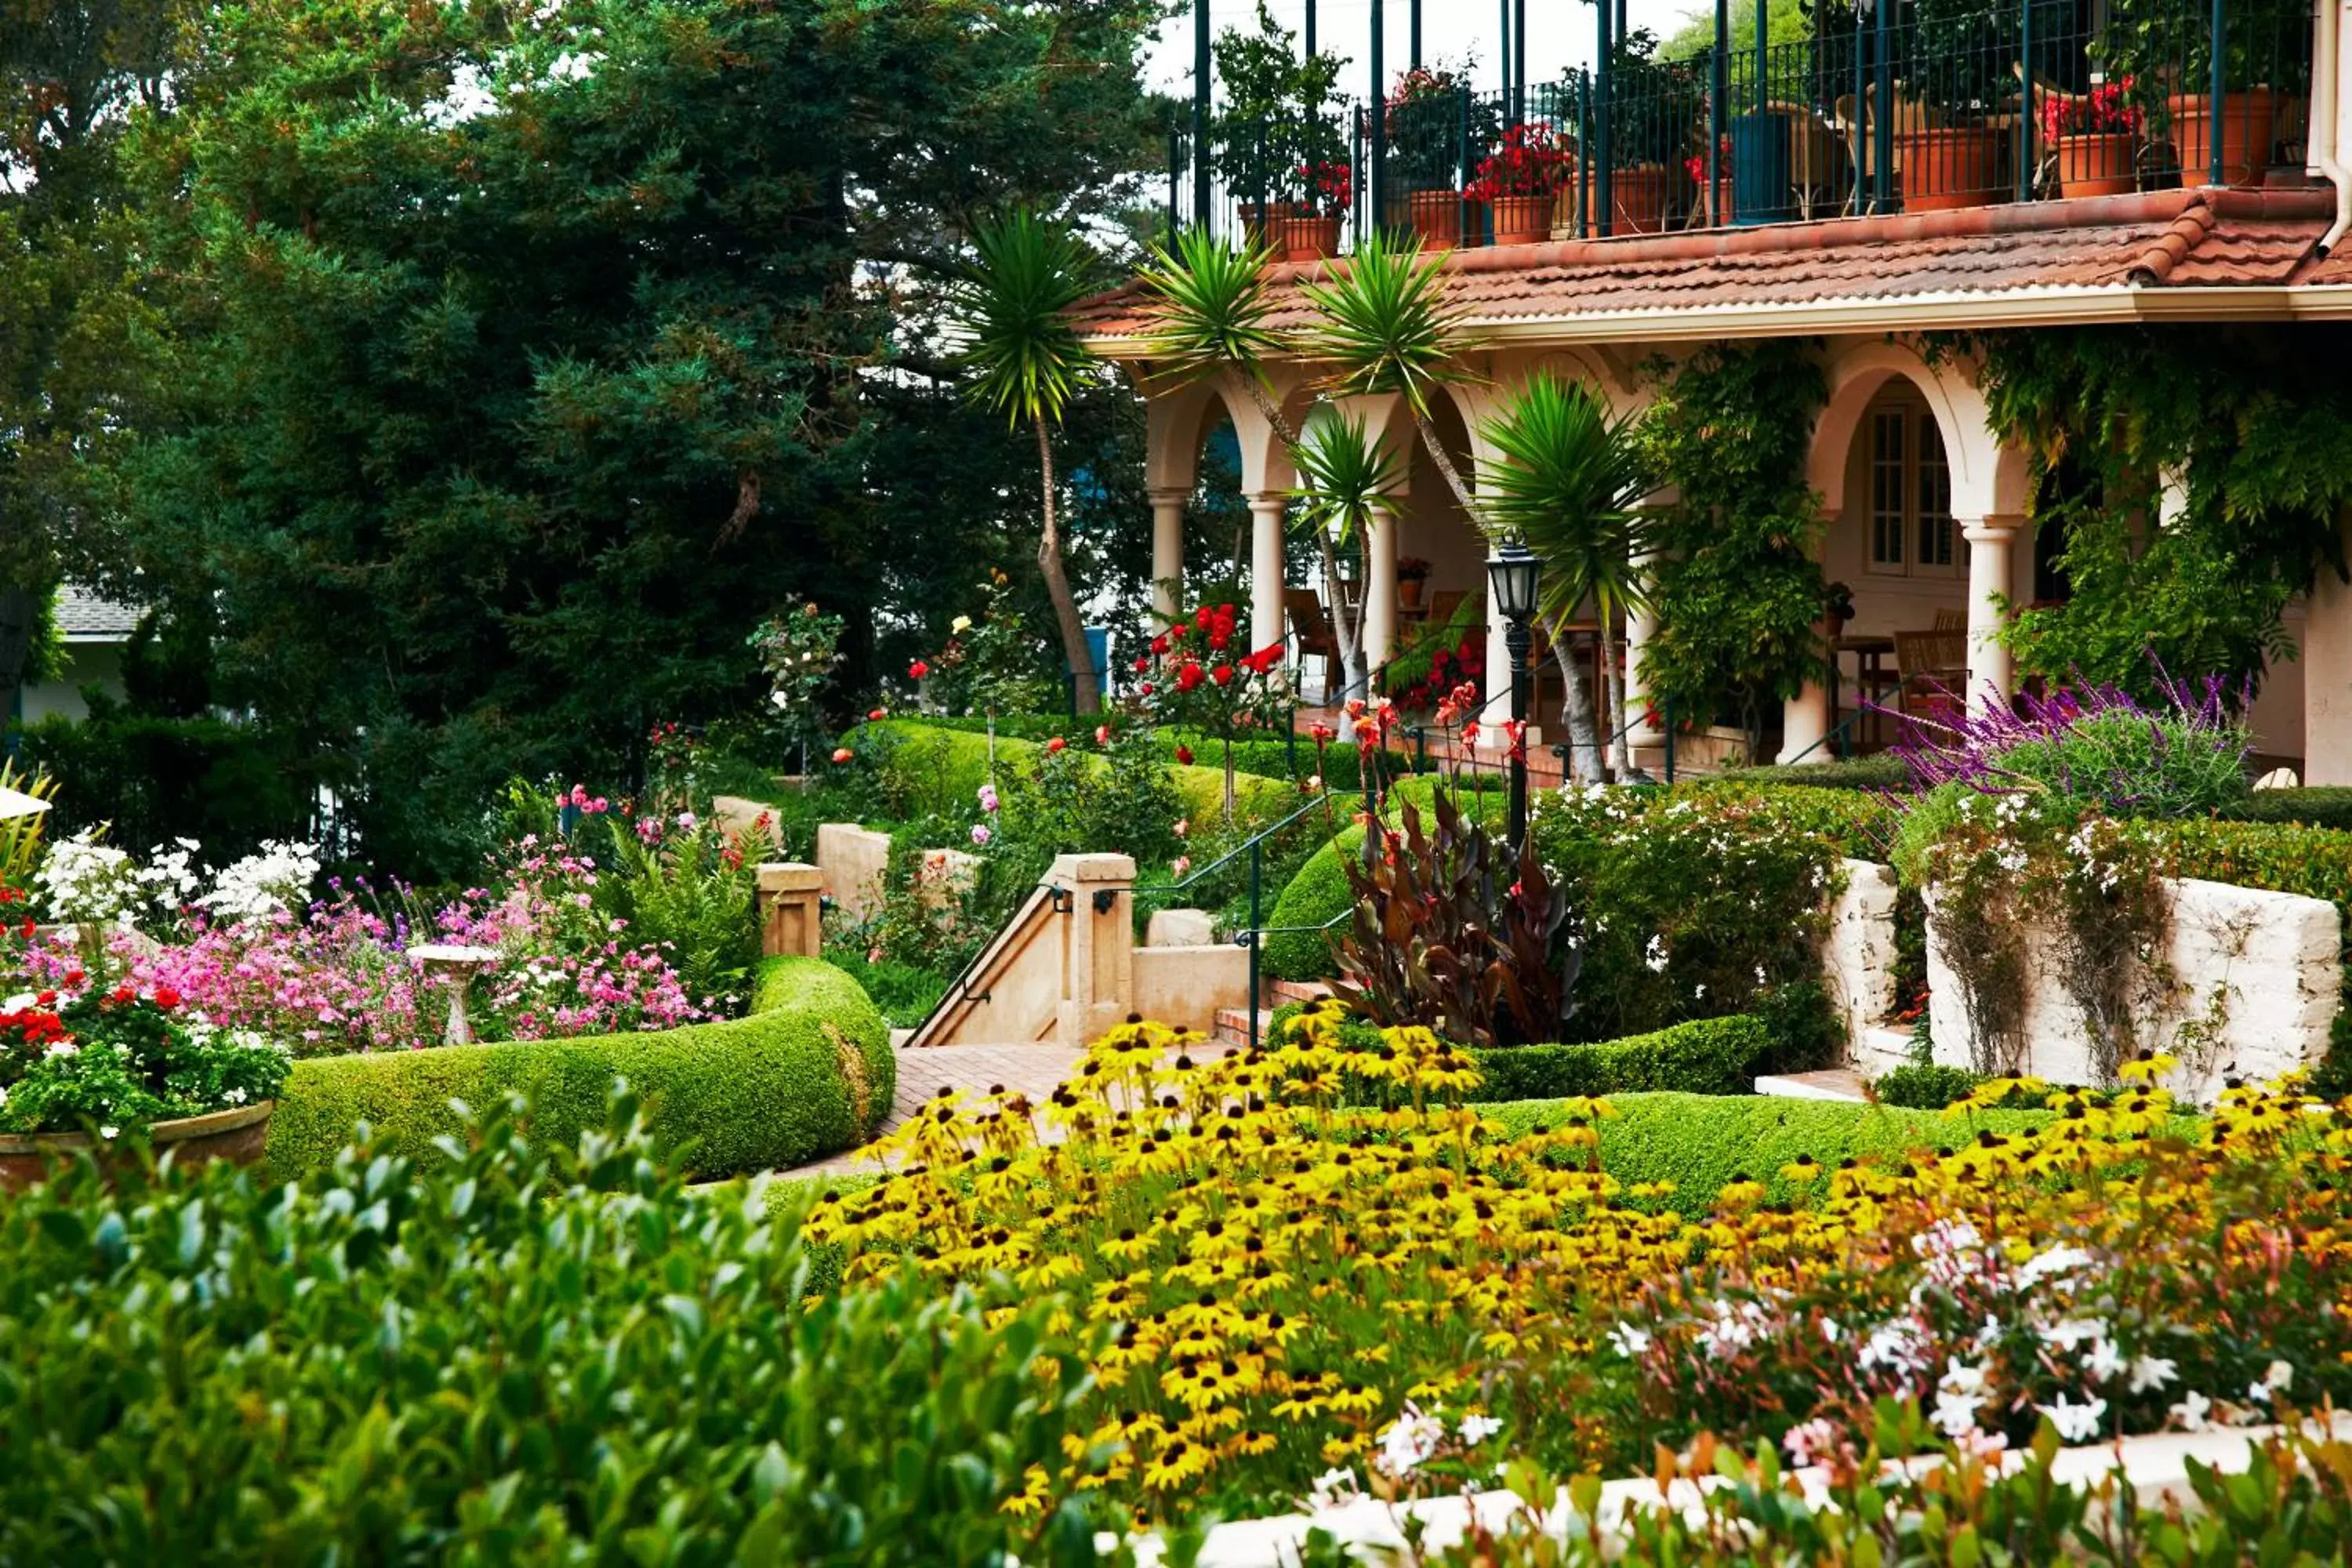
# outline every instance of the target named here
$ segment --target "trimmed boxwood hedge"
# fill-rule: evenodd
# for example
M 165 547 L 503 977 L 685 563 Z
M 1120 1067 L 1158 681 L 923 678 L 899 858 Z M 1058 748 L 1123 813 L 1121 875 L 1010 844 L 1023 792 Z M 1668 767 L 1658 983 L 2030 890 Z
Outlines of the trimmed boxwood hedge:
M 665 1146 L 695 1140 L 690 1163 L 698 1175 L 718 1177 L 792 1166 L 855 1146 L 887 1116 L 895 1089 L 896 1063 L 885 1021 L 853 978 L 818 959 L 775 958 L 764 961 L 755 980 L 755 1013 L 742 1019 L 656 1032 L 316 1058 L 298 1062 L 270 1122 L 267 1156 L 272 1179 L 288 1180 L 330 1167 L 361 1120 L 371 1123 L 386 1147 L 415 1155 L 464 1125 L 451 1100 L 481 1109 L 514 1089 L 533 1097 L 535 1136 L 567 1143 L 604 1121 L 614 1079 L 621 1077 L 650 1105 L 648 1124 Z
M 2040 1110 L 1979 1112 L 1966 1118 L 1884 1106 L 1759 1097 L 1720 1098 L 1685 1093 L 1613 1095 L 1609 1102 L 1618 1114 L 1598 1122 L 1602 1167 L 1624 1184 L 1673 1182 L 1672 1206 L 1695 1217 L 1709 1212 L 1721 1188 L 1742 1174 L 1765 1184 L 1769 1201 L 1791 1199 L 1796 1189 L 1779 1173 L 1803 1154 L 1832 1169 L 1845 1158 L 1875 1155 L 1896 1159 L 1916 1149 L 1955 1148 L 1985 1129 L 2005 1133 L 2045 1123 L 2053 1113 Z M 1561 1122 L 1557 1100 L 1481 1106 L 1483 1110 L 1515 1134 Z
M 1597 1044 L 1534 1046 L 1481 1050 L 1473 1053 L 1486 1081 L 1477 1092 L 1482 1100 L 1500 1102 L 1667 1090 L 1726 1096 L 1751 1095 L 1759 1066 L 1773 1047 L 1771 1036 L 1761 1021 L 1748 1015 L 1684 1022 L 1653 1033 Z

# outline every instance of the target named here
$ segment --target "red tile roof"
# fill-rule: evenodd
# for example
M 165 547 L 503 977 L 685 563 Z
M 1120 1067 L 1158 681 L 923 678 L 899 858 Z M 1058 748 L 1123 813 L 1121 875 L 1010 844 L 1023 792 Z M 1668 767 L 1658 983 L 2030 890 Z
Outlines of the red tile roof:
M 2197 189 L 1983 207 L 1948 212 L 1473 249 L 1446 256 L 1453 300 L 1475 324 L 1573 322 L 1600 314 L 1902 300 L 1916 297 L 2063 290 L 2248 286 L 2317 281 L 2310 254 L 2334 216 L 2334 195 L 2325 187 L 2256 191 Z M 1139 337 L 1148 329 L 1147 300 L 1133 283 L 1080 304 L 1076 312 L 1082 332 L 1104 340 Z M 1271 268 L 1275 328 L 1304 326 L 1307 312 L 1293 284 L 1331 263 Z M 2318 263 L 2336 280 L 2352 282 L 2352 255 Z

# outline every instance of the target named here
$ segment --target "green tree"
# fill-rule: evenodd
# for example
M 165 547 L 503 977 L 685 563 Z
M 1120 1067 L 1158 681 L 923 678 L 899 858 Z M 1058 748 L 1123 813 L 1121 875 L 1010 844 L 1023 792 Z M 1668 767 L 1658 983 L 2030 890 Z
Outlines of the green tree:
M 1292 493 L 1301 502 L 1297 525 L 1312 539 L 1318 551 L 1327 583 L 1340 584 L 1343 552 L 1358 584 L 1369 582 L 1369 542 L 1375 525 L 1375 508 L 1388 502 L 1400 488 L 1401 471 L 1394 454 L 1370 438 L 1364 417 L 1334 413 L 1308 423 L 1303 439 L 1290 452 L 1302 483 Z M 1334 639 L 1340 652 L 1344 687 L 1350 694 L 1361 694 L 1365 679 L 1361 615 L 1350 610 L 1346 593 L 1330 595 Z
M 166 422 L 119 470 L 146 575 L 219 607 L 219 695 L 350 759 L 352 805 L 375 856 L 423 872 L 456 864 L 487 792 L 512 772 L 632 773 L 650 724 L 735 711 L 760 695 L 743 634 L 795 592 L 849 619 L 845 680 L 873 679 L 878 626 L 915 626 L 930 608 L 891 599 L 904 520 L 964 481 L 898 461 L 896 420 L 954 403 L 962 368 L 931 351 L 977 215 L 1053 196 L 1073 222 L 1115 215 L 1119 175 L 1148 156 L 1150 119 L 1132 63 L 1149 5 L 986 0 L 824 0 L 782 7 L 730 0 L 601 0 L 419 8 L 388 0 L 278 0 L 209 12 L 175 87 L 174 112 L 142 121 L 128 153 L 176 331 L 162 350 L 174 395 Z M 1001 497 L 957 524 L 1003 526 Z
M 1630 420 L 1613 417 L 1601 398 L 1583 385 L 1541 372 L 1514 395 L 1484 432 L 1499 459 L 1479 472 L 1486 504 L 1484 520 L 1497 542 L 1516 537 L 1542 557 L 1545 566 L 1539 613 L 1555 651 L 1567 647 L 1566 624 L 1589 598 L 1596 607 L 1611 713 L 1618 720 L 1610 761 L 1621 777 L 1631 770 L 1622 677 L 1615 654 L 1613 618 L 1619 613 L 1645 611 L 1650 602 L 1639 571 L 1649 531 L 1634 505 L 1646 488 Z M 1581 660 L 1561 658 L 1571 707 L 1588 714 L 1579 742 L 1594 731 Z M 1579 760 L 1578 773 L 1590 779 L 1603 776 L 1599 748 Z
M 956 312 L 968 341 L 964 355 L 973 373 L 964 386 L 967 398 L 1034 430 L 1040 479 L 1041 529 L 1036 558 L 1059 630 L 1079 713 L 1091 715 L 1101 708 L 1100 688 L 1066 567 L 1058 519 L 1052 437 L 1066 414 L 1089 358 L 1067 313 L 1088 291 L 1097 261 L 1094 253 L 1076 237 L 1021 208 L 1004 218 L 982 223 L 972 237 L 976 258 L 956 292 Z

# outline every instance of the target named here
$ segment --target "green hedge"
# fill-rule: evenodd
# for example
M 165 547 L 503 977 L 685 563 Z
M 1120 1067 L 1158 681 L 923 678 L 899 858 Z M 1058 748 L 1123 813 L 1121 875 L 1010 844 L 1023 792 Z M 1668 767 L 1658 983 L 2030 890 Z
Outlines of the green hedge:
M 2221 809 L 2218 816 L 2234 821 L 2298 825 L 2340 830 L 2352 830 L 2352 786 L 2313 786 L 2253 792 L 2245 799 Z
M 1671 1204 L 1686 1215 L 1704 1215 L 1722 1187 L 1742 1174 L 1764 1183 L 1770 1200 L 1790 1199 L 1796 1193 L 1780 1171 L 1804 1154 L 1832 1169 L 1844 1158 L 1874 1155 L 1896 1159 L 1918 1148 L 1955 1148 L 1982 1129 L 2011 1132 L 2048 1121 L 2049 1111 L 1989 1111 L 1964 1118 L 1891 1107 L 1771 1098 L 1717 1098 L 1684 1092 L 1612 1096 L 1609 1102 L 1618 1114 L 1598 1122 L 1602 1168 L 1626 1184 L 1670 1181 L 1676 1184 Z M 1559 1123 L 1562 1112 L 1555 1100 L 1482 1106 L 1483 1110 L 1515 1133 Z
M 370 1122 L 386 1147 L 416 1155 L 464 1124 L 451 1100 L 479 1109 L 519 1090 L 535 1100 L 534 1131 L 542 1141 L 573 1142 L 583 1130 L 603 1125 L 615 1077 L 651 1103 L 651 1129 L 667 1146 L 695 1139 L 692 1167 L 712 1178 L 794 1165 L 852 1147 L 887 1117 L 896 1087 L 896 1062 L 883 1017 L 851 977 L 817 959 L 765 959 L 755 981 L 755 1013 L 743 1019 L 656 1032 L 359 1054 L 299 1061 L 270 1122 L 268 1156 L 271 1178 L 287 1181 L 330 1167 L 360 1121 Z M 850 1085 L 851 1063 L 864 1080 L 862 1097 Z
M 1274 978 L 1305 982 L 1328 979 L 1333 972 L 1329 935 L 1320 931 L 1285 929 L 1322 926 L 1352 907 L 1342 856 L 1360 852 L 1362 829 L 1351 825 L 1310 856 L 1278 894 L 1265 922 L 1281 932 L 1266 939 L 1262 958 L 1263 971 Z M 1426 813 L 1441 780 L 1416 776 L 1398 782 L 1389 794 L 1391 804 L 1409 802 Z M 1487 820 L 1499 820 L 1507 807 L 1507 795 L 1479 783 L 1470 787 Z
M 1477 1092 L 1482 1100 L 1502 1102 L 1666 1090 L 1729 1096 L 1751 1094 L 1759 1064 L 1772 1049 L 1772 1037 L 1760 1020 L 1745 1016 L 1688 1021 L 1649 1034 L 1594 1044 L 1535 1046 L 1482 1050 L 1472 1053 L 1486 1080 Z
M 1862 790 L 1901 790 L 1910 785 L 1909 771 L 1899 759 L 1884 752 L 1867 756 L 1789 765 L 1764 765 L 1729 770 L 1715 777 L 1723 782 L 1755 785 Z

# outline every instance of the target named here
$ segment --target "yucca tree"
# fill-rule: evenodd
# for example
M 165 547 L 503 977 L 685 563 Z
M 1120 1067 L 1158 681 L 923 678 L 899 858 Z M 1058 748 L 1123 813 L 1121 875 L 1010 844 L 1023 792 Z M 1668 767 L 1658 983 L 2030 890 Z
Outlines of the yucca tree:
M 1628 420 L 1614 417 L 1600 396 L 1583 385 L 1541 372 L 1527 383 L 1483 429 L 1497 458 L 1479 472 L 1486 526 L 1495 539 L 1519 538 L 1546 563 L 1538 615 L 1561 668 L 1568 694 L 1568 724 L 1579 777 L 1601 777 L 1597 729 L 1583 670 L 1569 646 L 1564 627 L 1588 596 L 1596 607 L 1612 713 L 1618 719 L 1612 759 L 1620 776 L 1631 769 L 1624 733 L 1624 695 L 1612 627 L 1615 614 L 1644 612 L 1649 605 L 1638 564 L 1647 547 L 1647 524 L 1634 504 L 1647 489 Z
M 1467 357 L 1476 345 L 1449 300 L 1437 258 L 1423 258 L 1418 239 L 1399 243 L 1375 234 L 1364 237 L 1344 268 L 1323 283 L 1302 282 L 1301 289 L 1315 311 L 1315 320 L 1298 337 L 1297 347 L 1322 368 L 1321 384 L 1332 395 L 1398 395 L 1411 413 L 1425 447 L 1470 518 L 1480 519 L 1479 503 L 1441 441 L 1433 418 L 1433 400 L 1440 386 L 1473 380 Z
M 1169 246 L 1154 246 L 1138 278 L 1150 298 L 1149 351 L 1162 377 L 1180 384 L 1206 378 L 1249 397 L 1286 447 L 1296 447 L 1300 437 L 1274 400 L 1265 362 L 1287 351 L 1289 344 L 1267 324 L 1273 305 L 1264 278 L 1270 254 L 1261 249 L 1236 247 L 1199 226 L 1180 231 Z
M 1368 542 L 1375 522 L 1375 510 L 1398 486 L 1401 469 L 1393 453 L 1370 437 L 1364 418 L 1335 413 L 1310 423 L 1291 454 L 1301 482 L 1292 494 L 1301 500 L 1300 521 L 1319 548 L 1325 579 L 1332 586 L 1330 610 L 1335 641 L 1339 650 L 1344 689 L 1351 694 L 1362 691 L 1366 677 L 1362 615 L 1350 611 L 1339 588 L 1341 554 L 1356 568 L 1358 582 L 1368 582 Z
M 1099 710 L 1101 693 L 1064 560 L 1058 523 L 1052 437 L 1078 386 L 1089 357 L 1067 314 L 1091 290 L 1098 263 L 1095 252 L 1071 232 L 1024 209 L 978 225 L 971 238 L 975 258 L 953 288 L 953 310 L 967 341 L 962 358 L 971 374 L 964 390 L 969 399 L 1034 431 L 1041 477 L 1041 531 L 1037 557 L 1075 683 L 1076 706 L 1082 714 Z

